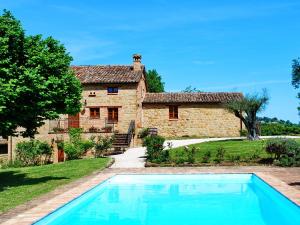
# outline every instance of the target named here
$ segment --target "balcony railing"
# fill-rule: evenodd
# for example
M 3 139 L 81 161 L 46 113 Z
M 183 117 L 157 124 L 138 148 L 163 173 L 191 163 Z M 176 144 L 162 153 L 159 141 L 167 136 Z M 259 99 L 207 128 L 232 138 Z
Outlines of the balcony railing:
M 105 119 L 105 122 L 98 120 L 94 118 L 84 117 L 85 118 L 81 118 L 77 119 L 75 118 L 69 119 L 71 118 L 66 118 L 54 120 L 50 120 L 49 123 L 49 133 L 66 133 L 71 128 L 82 128 L 83 132 L 92 133 L 114 133 L 115 123 L 116 122 Z

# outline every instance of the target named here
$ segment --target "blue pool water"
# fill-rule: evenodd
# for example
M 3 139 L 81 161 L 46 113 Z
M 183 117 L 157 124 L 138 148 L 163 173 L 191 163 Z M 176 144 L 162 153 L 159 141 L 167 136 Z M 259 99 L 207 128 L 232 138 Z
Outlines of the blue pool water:
M 117 175 L 99 185 L 35 223 L 36 225 L 45 224 L 55 225 L 60 224 L 118 225 L 236 225 L 300 225 L 300 207 L 290 201 L 255 175 L 249 174 L 200 174 L 198 175 Z

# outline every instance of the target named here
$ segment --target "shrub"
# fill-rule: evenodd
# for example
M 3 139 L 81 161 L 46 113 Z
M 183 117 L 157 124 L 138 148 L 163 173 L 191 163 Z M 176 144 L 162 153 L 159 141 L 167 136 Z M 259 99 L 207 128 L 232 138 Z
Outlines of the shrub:
M 194 163 L 195 161 L 195 155 L 197 148 L 194 146 L 190 147 L 192 148 L 186 146 L 187 158 L 187 162 L 190 163 Z
M 228 156 L 229 161 L 232 162 L 239 162 L 241 160 L 241 156 L 239 155 L 234 155 L 232 154 Z
M 70 128 L 69 130 L 69 134 L 70 142 L 76 143 L 74 142 L 80 141 L 82 140 L 81 136 L 83 131 L 82 128 Z
M 91 139 L 89 140 L 80 140 L 82 141 L 78 144 L 82 145 L 80 146 L 83 150 L 83 152 L 85 152 L 90 149 L 91 149 L 95 146 L 95 142 Z
M 225 152 L 226 152 L 223 146 L 219 146 L 217 149 L 215 161 L 218 163 L 222 162 L 223 160 L 224 162 Z
M 167 158 L 165 158 L 169 155 L 168 153 L 164 153 L 164 148 L 163 143 L 164 145 L 165 138 L 162 137 L 158 135 L 156 136 L 147 136 L 145 139 L 144 137 L 143 146 L 147 147 L 146 148 L 146 155 L 148 160 L 152 162 L 162 162 L 167 161 L 169 157 Z
M 16 159 L 12 161 L 8 161 L 4 163 L 1 165 L 0 166 L 1 169 L 14 168 L 16 168 L 24 166 L 24 163 L 19 160 Z
M 70 140 L 66 142 L 65 141 L 63 145 L 64 149 L 65 154 L 66 153 L 68 161 L 69 160 L 71 160 L 80 158 L 87 150 L 92 148 L 94 145 L 93 140 L 83 140 L 81 136 L 82 132 L 82 129 L 80 128 L 70 128 L 69 131 L 69 138 Z
M 261 150 L 257 149 L 256 149 L 254 153 L 251 154 L 249 158 L 251 159 L 249 160 L 258 160 L 259 159 L 261 154 Z
M 103 156 L 104 152 L 108 150 L 108 149 L 112 147 L 113 142 L 114 138 L 113 136 L 109 137 L 105 137 L 99 136 L 95 144 L 95 150 L 94 155 L 96 158 L 101 157 Z
M 68 161 L 69 160 L 77 159 L 81 157 L 83 153 L 83 149 L 78 146 L 78 145 L 71 142 L 65 142 L 64 145 L 64 152 L 66 153 Z
M 202 158 L 202 162 L 204 163 L 208 163 L 210 161 L 211 157 L 211 153 L 208 149 L 205 153 L 204 151 L 204 154 Z
M 52 149 L 48 143 L 37 140 L 32 140 L 28 141 L 23 141 L 18 143 L 16 147 L 16 161 L 20 161 L 23 165 L 27 166 L 32 165 L 37 165 L 49 163 L 51 155 L 52 155 Z
M 60 149 L 64 149 L 64 143 L 65 142 L 61 141 L 57 143 L 57 147 L 60 151 Z
M 247 130 L 243 130 L 245 129 L 239 131 L 240 133 L 241 138 L 242 137 L 246 137 L 248 134 Z
M 285 154 L 289 152 L 290 151 L 295 151 L 293 150 L 299 148 L 299 146 L 297 142 L 293 140 L 287 139 L 275 138 L 277 139 L 272 139 L 267 141 L 266 146 L 266 152 L 274 156 L 276 160 L 280 158 L 282 154 Z
M 139 132 L 138 137 L 142 139 L 148 136 L 149 134 L 149 128 L 144 128 Z
M 299 166 L 300 164 L 300 146 L 295 140 L 287 139 L 274 139 L 272 140 L 268 140 L 265 148 L 266 152 L 274 156 L 275 160 L 274 159 L 274 164 L 281 166 Z

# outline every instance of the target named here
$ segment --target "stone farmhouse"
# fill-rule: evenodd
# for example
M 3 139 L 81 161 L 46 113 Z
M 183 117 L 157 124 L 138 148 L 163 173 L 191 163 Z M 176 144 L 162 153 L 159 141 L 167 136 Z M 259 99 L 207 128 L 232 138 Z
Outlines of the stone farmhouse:
M 242 93 L 218 92 L 185 93 L 181 92 L 173 93 L 147 93 L 147 83 L 145 79 L 146 71 L 145 67 L 141 62 L 141 55 L 135 54 L 133 57 L 133 65 L 79 66 L 72 66 L 76 76 L 80 80 L 83 87 L 82 99 L 83 105 L 82 111 L 76 115 L 62 115 L 60 119 L 53 121 L 46 121 L 45 125 L 39 129 L 39 134 L 35 137 L 38 139 L 46 140 L 52 143 L 56 140 L 61 139 L 67 139 L 67 132 L 69 127 L 78 127 L 82 128 L 86 137 L 93 135 L 108 135 L 113 133 L 117 133 L 116 144 L 136 146 L 141 144 L 137 134 L 142 128 L 151 128 L 159 134 L 165 137 L 180 137 L 184 136 L 211 137 L 228 137 L 239 136 L 242 125 L 241 121 L 224 108 L 224 103 L 236 99 L 242 98 Z M 15 147 L 16 143 L 23 139 L 14 137 L 9 139 L 7 145 L 10 153 Z

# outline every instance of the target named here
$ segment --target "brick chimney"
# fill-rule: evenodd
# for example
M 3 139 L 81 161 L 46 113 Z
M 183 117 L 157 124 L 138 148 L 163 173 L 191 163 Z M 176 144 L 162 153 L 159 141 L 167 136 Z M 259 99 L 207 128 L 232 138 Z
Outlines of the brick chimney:
M 133 67 L 134 71 L 138 71 L 142 70 L 142 66 L 141 61 L 142 56 L 139 54 L 134 54 L 133 57 Z

